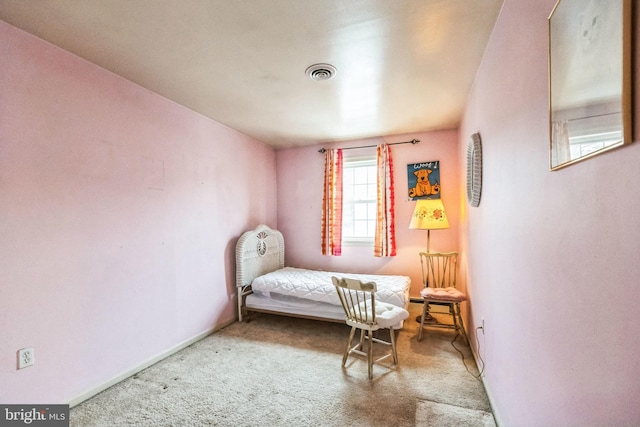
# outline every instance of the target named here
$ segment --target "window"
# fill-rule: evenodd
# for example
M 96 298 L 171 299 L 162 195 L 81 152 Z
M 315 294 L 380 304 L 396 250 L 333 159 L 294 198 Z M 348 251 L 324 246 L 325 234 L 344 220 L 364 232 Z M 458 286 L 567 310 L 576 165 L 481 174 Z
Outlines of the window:
M 570 159 L 577 159 L 616 144 L 623 140 L 622 127 L 622 113 L 607 113 L 603 114 L 594 114 L 587 117 L 568 119 L 568 134 L 570 154 Z
M 570 152 L 570 159 L 576 159 L 597 151 L 609 146 L 619 143 L 623 138 L 622 131 L 611 131 L 599 133 L 579 136 L 569 136 Z
M 377 172 L 376 159 L 373 157 L 365 159 L 345 159 L 343 169 L 343 242 L 347 244 L 352 243 L 373 243 L 375 234 L 377 207 Z

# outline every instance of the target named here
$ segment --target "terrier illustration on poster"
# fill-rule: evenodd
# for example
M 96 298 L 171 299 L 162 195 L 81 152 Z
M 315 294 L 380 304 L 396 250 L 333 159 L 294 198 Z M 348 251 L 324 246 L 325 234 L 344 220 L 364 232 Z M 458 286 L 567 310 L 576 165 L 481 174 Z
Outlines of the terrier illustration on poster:
M 407 165 L 408 173 L 408 193 L 410 200 L 423 199 L 439 199 L 441 190 L 439 161 L 430 161 L 426 162 L 416 163 Z

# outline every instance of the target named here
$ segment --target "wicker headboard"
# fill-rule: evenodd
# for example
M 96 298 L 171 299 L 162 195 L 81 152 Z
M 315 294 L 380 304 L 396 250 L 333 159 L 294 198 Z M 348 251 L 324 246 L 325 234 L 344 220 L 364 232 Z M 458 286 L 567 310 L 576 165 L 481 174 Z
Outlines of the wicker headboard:
M 253 279 L 259 276 L 284 267 L 284 239 L 280 232 L 262 224 L 253 229 L 242 234 L 237 243 L 236 248 L 236 287 L 242 287 L 252 284 Z

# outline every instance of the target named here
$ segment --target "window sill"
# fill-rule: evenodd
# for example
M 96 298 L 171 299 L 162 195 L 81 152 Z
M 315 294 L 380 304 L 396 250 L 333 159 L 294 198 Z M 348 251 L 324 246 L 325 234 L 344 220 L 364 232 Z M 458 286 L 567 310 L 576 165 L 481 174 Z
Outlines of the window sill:
M 368 246 L 373 247 L 374 243 L 375 242 L 371 239 L 343 239 L 343 246 Z

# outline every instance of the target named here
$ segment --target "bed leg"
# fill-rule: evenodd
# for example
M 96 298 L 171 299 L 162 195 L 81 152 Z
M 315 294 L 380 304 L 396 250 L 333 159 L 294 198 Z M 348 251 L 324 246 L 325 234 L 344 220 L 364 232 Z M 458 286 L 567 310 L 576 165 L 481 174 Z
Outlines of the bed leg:
M 242 288 L 237 288 L 238 292 L 237 293 L 238 315 L 239 322 L 243 322 L 243 307 L 242 309 L 243 293 Z
M 250 287 L 248 286 L 238 287 L 237 297 L 238 307 L 238 318 L 239 322 L 248 321 L 247 318 L 248 314 L 244 306 L 245 297 L 251 293 Z

